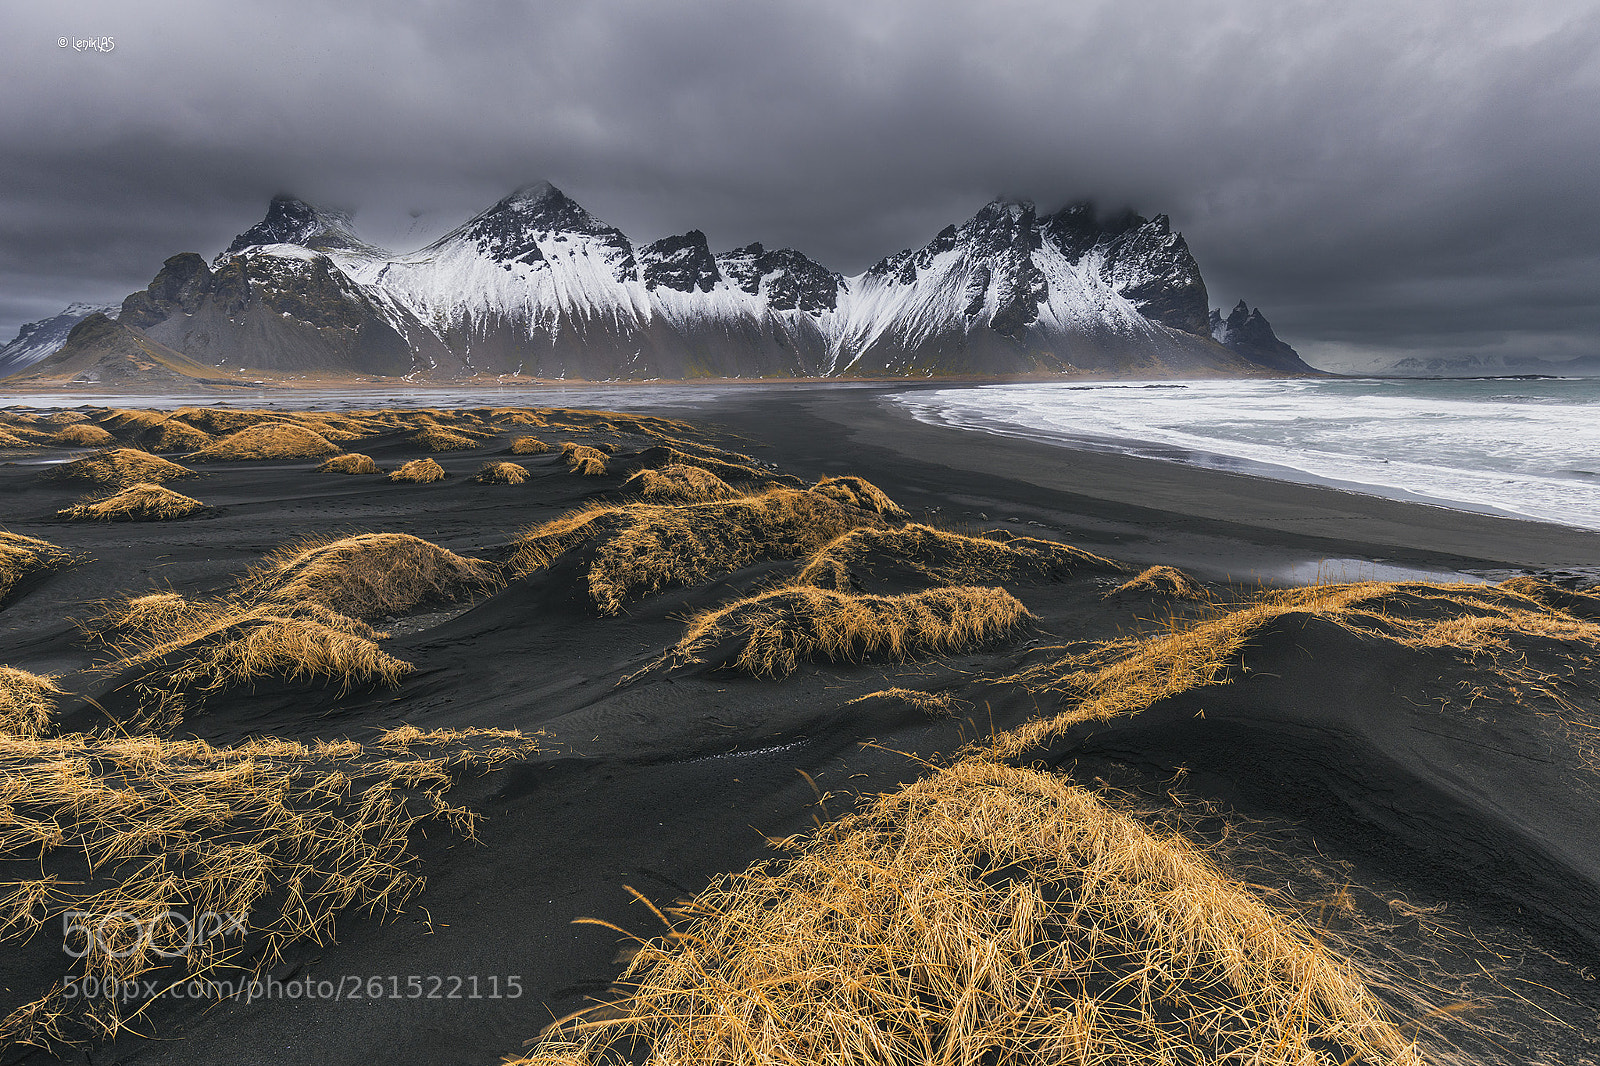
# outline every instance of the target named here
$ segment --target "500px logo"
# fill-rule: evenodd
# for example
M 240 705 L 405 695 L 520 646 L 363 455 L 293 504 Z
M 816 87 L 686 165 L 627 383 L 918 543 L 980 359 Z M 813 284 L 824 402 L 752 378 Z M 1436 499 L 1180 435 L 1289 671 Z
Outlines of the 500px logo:
M 108 53 L 114 50 L 116 46 L 114 37 L 103 35 L 83 38 L 60 36 L 57 43 L 59 48 L 70 48 L 75 51 L 80 52 L 90 51 Z
M 63 952 L 75 959 L 98 953 L 115 959 L 149 951 L 162 958 L 181 958 L 214 938 L 235 935 L 242 939 L 248 933 L 248 912 L 204 912 L 191 917 L 173 909 L 142 918 L 129 912 L 117 912 L 101 915 L 80 911 L 68 911 L 63 914 Z

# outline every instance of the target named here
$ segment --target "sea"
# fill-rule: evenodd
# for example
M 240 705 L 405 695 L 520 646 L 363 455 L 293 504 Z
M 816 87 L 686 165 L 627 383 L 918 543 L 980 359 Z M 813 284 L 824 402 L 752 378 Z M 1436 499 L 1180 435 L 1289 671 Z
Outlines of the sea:
M 1600 531 L 1600 378 L 1487 378 L 1483 379 L 1303 379 L 1017 384 L 925 390 L 894 394 L 889 400 L 927 423 L 1281 479 L 1327 485 L 1368 494 Z

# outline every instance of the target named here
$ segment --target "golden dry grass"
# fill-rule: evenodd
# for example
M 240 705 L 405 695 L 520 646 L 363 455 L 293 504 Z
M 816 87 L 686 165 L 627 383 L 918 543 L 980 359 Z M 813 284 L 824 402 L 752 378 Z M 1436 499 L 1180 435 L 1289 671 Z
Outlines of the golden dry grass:
M 626 479 L 619 488 L 620 493 L 636 496 L 652 503 L 697 502 L 731 499 L 741 494 L 715 474 L 700 467 L 673 464 L 657 469 L 643 469 Z
M 1159 700 L 1198 688 L 1229 683 L 1238 675 L 1239 656 L 1257 634 L 1286 615 L 1301 614 L 1331 621 L 1355 633 L 1417 649 L 1445 649 L 1485 666 L 1510 683 L 1526 683 L 1551 696 L 1542 680 L 1524 672 L 1515 643 L 1533 637 L 1567 642 L 1588 657 L 1600 651 L 1600 624 L 1549 607 L 1513 591 L 1486 586 L 1421 583 L 1362 582 L 1350 584 L 1310 586 L 1266 593 L 1257 600 L 1196 622 L 1175 622 L 1169 631 L 1108 642 L 1037 664 L 1001 680 L 1060 697 L 1067 707 L 1061 713 L 1034 721 L 999 738 L 993 751 L 1001 757 L 1017 757 L 1081 723 L 1135 714 Z
M 431 451 L 440 452 L 475 449 L 480 446 L 479 439 L 439 425 L 427 425 L 410 438 L 413 442 Z
M 1184 599 L 1206 599 L 1205 589 L 1182 571 L 1168 566 L 1153 566 L 1143 571 L 1127 582 L 1119 586 L 1108 595 L 1123 593 L 1145 593 Z
M 138 449 L 120 447 L 105 450 L 49 468 L 41 472 L 40 477 L 51 480 L 81 480 L 104 486 L 122 486 L 140 483 L 156 483 L 200 476 L 180 465 Z
M 741 1066 L 803 1066 L 887 1063 L 1113 1066 L 1232 1063 L 1266 1066 L 1420 1066 L 1422 1059 L 1364 984 L 1362 972 L 1320 943 L 1299 919 L 1269 907 L 1183 839 L 1155 834 L 1093 794 L 1051 775 L 969 760 L 880 799 L 860 813 L 824 826 L 791 857 L 720 878 L 688 905 L 674 909 L 671 932 L 641 945 L 618 986 L 616 1003 L 601 1015 L 558 1023 L 517 1066 L 603 1066 L 720 1063 Z
M 871 511 L 891 520 L 903 520 L 909 518 L 909 513 L 893 501 L 875 485 L 865 479 L 854 476 L 827 477 L 816 483 L 810 490 L 827 496 L 836 500 Z
M 513 542 L 512 571 L 525 574 L 544 568 L 565 551 L 583 546 L 587 554 L 582 569 L 591 600 L 602 615 L 619 613 L 627 601 L 671 587 L 692 586 L 764 560 L 802 558 L 845 531 L 876 518 L 816 494 L 789 489 L 775 490 L 724 501 L 670 505 L 643 504 L 603 505 L 582 509 L 522 533 Z
M 156 484 L 148 483 L 136 483 L 103 497 L 78 504 L 58 511 L 58 517 L 73 521 L 163 521 L 183 518 L 205 509 L 205 505 L 199 501 Z
M 31 447 L 30 442 L 17 434 L 8 430 L 0 429 L 0 449 L 19 449 Z
M 71 553 L 45 541 L 0 530 L 0 604 L 4 602 L 16 592 L 19 584 L 34 576 L 65 568 L 74 564 L 78 558 Z
M 947 717 L 955 714 L 959 707 L 971 705 L 949 692 L 934 693 L 896 686 L 864 695 L 848 701 L 850 706 L 881 700 L 893 700 L 915 708 L 932 717 Z
M 477 483 L 518 485 L 527 481 L 530 475 L 527 469 L 515 463 L 500 461 L 491 461 L 484 464 L 473 480 Z
M 0 733 L 21 737 L 37 737 L 49 728 L 57 698 L 63 691 L 55 685 L 52 677 L 40 675 L 6 666 L 0 666 Z
M 1004 589 L 957 586 L 893 596 L 857 595 L 810 587 L 787 587 L 764 592 L 703 613 L 691 619 L 681 640 L 656 664 L 678 666 L 694 664 L 724 667 L 764 678 L 779 678 L 791 674 L 804 662 L 854 663 L 869 659 L 904 660 L 918 655 L 957 652 L 980 647 L 1016 633 L 1035 617 Z
M 112 434 L 97 426 L 78 423 L 67 425 L 54 434 L 54 443 L 70 447 L 101 447 L 115 444 L 115 439 Z
M 158 593 L 111 604 L 97 617 L 82 623 L 84 630 L 105 642 L 112 654 L 102 669 L 123 679 L 117 686 L 134 700 L 124 728 L 164 732 L 227 691 L 269 683 L 328 686 L 341 695 L 356 688 L 397 685 L 414 667 L 384 652 L 375 642 L 383 636 L 362 622 L 310 601 L 287 602 L 238 596 L 190 601 L 171 593 Z
M 532 436 L 519 436 L 510 441 L 510 454 L 521 455 L 532 455 L 549 453 L 553 448 L 547 442 Z
M 355 475 L 381 474 L 381 470 L 369 456 L 359 453 L 345 453 L 327 459 L 316 468 L 315 472 Z
M 407 462 L 387 476 L 393 482 L 432 483 L 446 478 L 445 470 L 431 458 L 423 458 Z
M 190 461 L 239 461 L 319 458 L 337 453 L 341 450 L 315 430 L 294 423 L 272 421 L 260 423 L 232 432 L 185 456 Z
M 232 748 L 146 736 L 105 737 L 79 734 L 43 739 L 0 735 L 0 857 L 17 876 L 0 888 L 0 941 L 20 943 L 41 935 L 60 936 L 67 911 L 87 912 L 97 940 L 76 962 L 63 953 L 62 979 L 45 988 L 13 988 L 12 1001 L 36 996 L 0 1021 L 0 1046 L 50 1046 L 109 1035 L 138 1024 L 139 999 L 68 996 L 68 980 L 124 981 L 156 978 L 156 987 L 193 976 L 260 975 L 276 965 L 286 944 L 305 939 L 325 942 L 334 936 L 336 918 L 346 908 L 392 914 L 423 886 L 410 841 L 432 825 L 473 840 L 479 815 L 447 799 L 455 775 L 465 769 L 483 771 L 537 751 L 535 738 L 500 730 L 428 733 L 406 726 L 367 742 L 322 741 L 309 745 L 263 737 Z M 238 931 L 191 940 L 191 930 L 163 915 L 194 919 L 206 913 L 239 915 L 259 951 L 247 971 L 231 959 L 244 945 Z
M 138 436 L 172 417 L 173 413 L 133 409 L 107 409 L 95 420 L 101 427 L 124 437 Z
M 676 441 L 675 446 L 659 445 L 648 448 L 627 460 L 627 469 L 635 472 L 646 469 L 657 469 L 670 466 L 683 466 L 698 467 L 715 474 L 725 481 L 755 481 L 776 476 L 753 465 L 754 461 L 740 462 L 721 457 L 716 450 L 703 446 L 694 446 L 684 441 Z M 736 456 L 741 460 L 749 460 L 749 456 Z M 794 484 L 799 485 L 798 479 L 789 478 Z
M 1066 544 L 1032 538 L 1011 536 L 1005 541 L 954 533 L 921 524 L 909 524 L 896 528 L 855 528 L 821 547 L 808 561 L 794 583 L 846 591 L 853 586 L 852 575 L 906 574 L 931 584 L 969 584 L 988 581 L 1040 581 L 1066 578 L 1080 571 L 1119 572 L 1122 565 Z
M 138 439 L 149 449 L 159 452 L 190 452 L 207 447 L 214 439 L 211 435 L 176 418 L 168 418 L 142 433 Z
M 608 464 L 608 455 L 596 448 L 569 441 L 560 445 L 560 458 L 568 464 L 569 472 L 584 476 L 601 476 L 607 474 Z
M 463 557 L 419 538 L 403 534 L 371 533 L 338 538 L 322 538 L 300 541 L 271 555 L 241 583 L 241 594 L 251 599 L 296 604 L 314 604 L 350 617 L 366 619 L 397 615 L 425 607 L 460 602 L 499 586 L 497 569 L 483 560 Z

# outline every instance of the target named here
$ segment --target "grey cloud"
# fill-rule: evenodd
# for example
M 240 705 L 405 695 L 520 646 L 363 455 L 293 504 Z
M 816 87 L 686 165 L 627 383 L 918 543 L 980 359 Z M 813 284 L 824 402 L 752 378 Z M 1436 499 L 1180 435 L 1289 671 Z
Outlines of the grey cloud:
M 110 299 L 143 285 L 168 253 L 219 250 L 282 190 L 355 212 L 359 230 L 377 243 L 415 247 L 522 183 L 546 177 L 640 241 L 699 227 L 719 249 L 754 240 L 796 247 L 847 274 L 965 217 L 995 193 L 1031 197 L 1047 208 L 1083 196 L 1171 216 L 1188 237 L 1220 306 L 1248 297 L 1295 345 L 1349 357 L 1506 348 L 1559 356 L 1600 349 L 1594 297 L 1600 263 L 1594 174 L 1600 147 L 1600 18 L 1589 4 L 1203 2 L 1083 3 L 621 2 L 449 5 L 402 3 L 215 5 L 158 0 L 142 7 L 74 2 L 14 10 L 1 52 L 9 90 L 0 111 L 0 335 L 73 299 Z M 114 34 L 109 55 L 57 48 L 59 35 Z

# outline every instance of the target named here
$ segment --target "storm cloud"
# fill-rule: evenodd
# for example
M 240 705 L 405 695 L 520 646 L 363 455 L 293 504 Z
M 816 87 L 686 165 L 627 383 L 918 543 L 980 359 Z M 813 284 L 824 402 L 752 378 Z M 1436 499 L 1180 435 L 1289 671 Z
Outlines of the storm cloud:
M 967 217 L 994 195 L 1028 197 L 1047 210 L 1079 197 L 1171 216 L 1201 262 L 1215 306 L 1247 298 L 1310 360 L 1348 368 L 1409 355 L 1514 354 L 1561 359 L 1600 352 L 1600 14 L 1590 2 L 1299 3 L 1277 0 L 955 4 L 820 0 L 789 4 L 655 0 L 455 5 L 395 2 L 214 4 L 156 0 L 146 4 L 11 5 L 0 53 L 0 340 L 72 300 L 121 300 L 178 250 L 212 255 L 258 219 L 277 191 L 353 212 L 363 237 L 403 251 L 420 246 L 518 186 L 545 177 L 639 242 L 700 227 L 717 250 L 753 241 L 794 247 L 847 275 Z M 92 37 L 112 37 L 112 51 L 75 46 Z

